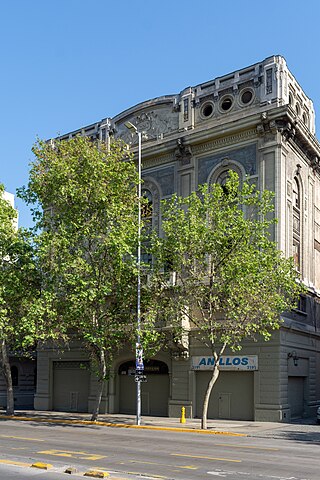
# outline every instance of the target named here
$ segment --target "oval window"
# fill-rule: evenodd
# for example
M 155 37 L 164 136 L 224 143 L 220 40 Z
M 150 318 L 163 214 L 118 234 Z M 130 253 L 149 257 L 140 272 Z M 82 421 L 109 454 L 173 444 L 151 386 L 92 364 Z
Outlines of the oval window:
M 223 111 L 227 111 L 230 110 L 233 104 L 233 99 L 231 97 L 227 97 L 223 99 L 222 100 L 220 106 Z
M 201 110 L 201 112 L 202 116 L 206 118 L 210 117 L 213 113 L 213 104 L 210 102 L 208 102 L 204 104 Z
M 253 94 L 251 90 L 247 90 L 242 93 L 240 98 L 242 103 L 245 104 L 245 105 L 250 103 L 251 102 L 253 98 Z

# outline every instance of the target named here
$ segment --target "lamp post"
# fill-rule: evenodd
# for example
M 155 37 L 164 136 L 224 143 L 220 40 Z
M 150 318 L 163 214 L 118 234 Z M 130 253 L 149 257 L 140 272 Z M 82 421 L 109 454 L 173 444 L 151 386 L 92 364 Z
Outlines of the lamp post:
M 136 348 L 136 373 L 135 377 L 136 385 L 136 425 L 141 425 L 141 376 L 144 370 L 143 359 L 143 353 L 141 345 L 141 154 L 142 132 L 138 131 L 137 127 L 128 121 L 124 124 L 131 132 L 138 135 L 138 212 L 138 237 L 137 260 L 137 269 L 138 273 L 137 284 L 137 325 Z

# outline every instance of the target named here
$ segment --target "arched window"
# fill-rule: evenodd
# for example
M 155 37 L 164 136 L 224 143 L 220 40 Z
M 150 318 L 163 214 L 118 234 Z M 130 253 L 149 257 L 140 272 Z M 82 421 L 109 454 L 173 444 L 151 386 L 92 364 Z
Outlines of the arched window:
M 217 183 L 223 186 L 225 185 L 228 179 L 229 175 L 229 169 L 225 169 L 220 173 L 219 174 L 217 178 L 215 183 Z
M 229 177 L 229 172 L 232 171 L 238 175 L 240 183 L 244 177 L 244 173 L 238 164 L 232 161 L 227 158 L 225 158 L 218 167 L 213 170 L 209 177 L 208 183 L 210 187 L 214 183 L 222 185 L 223 190 L 225 190 L 225 186 Z
M 230 169 L 226 169 L 219 173 L 219 174 L 215 181 L 215 183 L 220 185 L 222 188 L 225 194 L 227 194 L 227 189 L 226 184 L 228 180 L 229 176 L 229 173 Z
M 301 197 L 300 186 L 297 177 L 294 177 L 293 182 L 293 216 L 292 221 L 293 231 L 292 240 L 293 238 L 292 246 L 292 250 L 293 258 L 296 266 L 300 271 L 301 261 Z
M 19 382 L 19 378 L 18 369 L 16 366 L 12 366 L 11 369 L 12 385 L 14 386 L 18 386 Z
M 150 190 L 146 189 L 143 189 L 142 192 L 143 202 L 141 210 L 141 213 L 145 229 L 147 227 L 152 228 L 153 212 L 153 196 Z

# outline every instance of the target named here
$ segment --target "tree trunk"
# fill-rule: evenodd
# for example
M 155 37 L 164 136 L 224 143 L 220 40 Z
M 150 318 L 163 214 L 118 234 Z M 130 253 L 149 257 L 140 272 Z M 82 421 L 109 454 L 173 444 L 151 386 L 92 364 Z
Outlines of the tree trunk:
M 212 389 L 218 378 L 219 374 L 220 373 L 217 365 L 216 364 L 212 373 L 212 376 L 208 384 L 205 395 L 203 405 L 202 413 L 201 428 L 203 429 L 207 429 L 207 417 L 208 407 Z
M 91 418 L 91 421 L 95 421 L 97 420 L 100 409 L 101 402 L 106 375 L 107 372 L 105 354 L 104 356 L 104 352 L 101 348 L 100 352 L 99 361 L 99 367 L 100 373 L 98 379 L 98 389 L 96 397 L 96 399 Z
M 7 415 L 14 415 L 14 398 L 12 381 L 11 370 L 9 359 L 7 352 L 7 347 L 4 338 L 1 342 L 1 363 L 2 365 L 4 378 L 6 383 L 7 397 L 7 404 L 6 411 Z
M 201 429 L 207 429 L 207 415 L 209 402 L 211 394 L 213 387 L 217 380 L 220 372 L 218 366 L 218 362 L 226 347 L 226 344 L 224 344 L 221 349 L 219 353 L 218 355 L 218 353 L 214 351 L 213 354 L 215 360 L 215 364 L 210 381 L 209 382 L 206 391 L 203 404 L 202 413 L 201 425 Z

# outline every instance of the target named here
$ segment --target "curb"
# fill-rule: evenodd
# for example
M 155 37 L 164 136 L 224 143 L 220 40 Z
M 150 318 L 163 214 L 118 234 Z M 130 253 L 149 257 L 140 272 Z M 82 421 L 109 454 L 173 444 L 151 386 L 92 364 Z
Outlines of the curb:
M 31 463 L 31 467 L 40 469 L 47 470 L 53 467 L 51 464 L 40 462 L 36 462 L 32 464 Z
M 89 470 L 91 471 L 87 471 L 84 475 L 86 477 L 101 478 L 105 478 L 111 475 L 107 472 L 95 470 Z
M 0 420 L 5 419 L 9 420 L 26 421 L 30 421 L 42 423 L 52 423 L 61 424 L 61 423 L 69 425 L 77 424 L 86 425 L 94 425 L 111 427 L 118 428 L 128 428 L 161 431 L 183 432 L 192 433 L 205 434 L 210 435 L 214 435 L 237 436 L 246 437 L 249 435 L 242 433 L 237 433 L 225 431 L 219 431 L 205 430 L 193 428 L 179 427 L 171 427 L 153 426 L 141 425 L 121 424 L 101 421 L 79 420 L 56 419 L 46 418 L 31 417 L 13 416 L 5 416 L 0 416 Z

